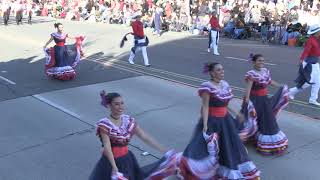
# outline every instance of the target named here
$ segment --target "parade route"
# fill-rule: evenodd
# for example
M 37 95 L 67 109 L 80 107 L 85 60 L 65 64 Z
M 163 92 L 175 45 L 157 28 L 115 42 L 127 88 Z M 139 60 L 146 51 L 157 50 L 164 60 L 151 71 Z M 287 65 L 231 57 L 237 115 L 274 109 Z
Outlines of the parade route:
M 302 50 L 301 48 L 292 48 L 285 46 L 262 44 L 256 41 L 238 40 L 227 39 L 221 38 L 220 43 L 221 56 L 214 56 L 207 52 L 207 40 L 205 36 L 194 36 L 184 32 L 179 33 L 175 32 L 165 33 L 159 38 L 152 35 L 151 29 L 145 30 L 150 39 L 150 45 L 148 49 L 149 58 L 152 66 L 152 70 L 137 66 L 141 63 L 141 56 L 139 52 L 136 61 L 136 65 L 133 66 L 127 63 L 128 54 L 131 47 L 131 38 L 125 45 L 123 49 L 119 48 L 121 37 L 131 29 L 125 26 L 94 23 L 71 22 L 67 21 L 40 17 L 35 17 L 35 23 L 31 25 L 25 24 L 18 26 L 12 24 L 6 27 L 0 28 L 0 40 L 7 42 L 1 46 L 0 63 L 1 89 L 0 101 L 19 97 L 61 89 L 68 88 L 114 80 L 140 75 L 149 75 L 159 77 L 164 79 L 177 81 L 197 86 L 206 79 L 206 75 L 202 73 L 202 68 L 203 64 L 209 61 L 215 61 L 223 64 L 226 72 L 226 78 L 234 88 L 237 96 L 242 97 L 245 89 L 245 84 L 243 79 L 245 72 L 251 68 L 251 63 L 247 61 L 249 53 L 262 53 L 266 59 L 266 67 L 270 69 L 274 80 L 287 84 L 292 87 L 298 71 L 298 57 Z M 72 35 L 85 35 L 87 39 L 84 47 L 85 53 L 85 57 L 77 68 L 78 78 L 74 81 L 65 83 L 61 83 L 53 81 L 48 81 L 43 72 L 44 60 L 44 56 L 42 48 L 53 29 L 53 22 L 63 22 L 66 31 Z M 297 95 L 295 100 L 290 104 L 287 110 L 315 118 L 320 118 L 319 108 L 308 104 L 308 98 L 311 90 L 307 90 L 302 93 Z M 103 65 L 106 63 L 114 60 L 113 64 Z M 5 78 L 10 81 L 2 80 Z M 286 73 L 282 72 L 286 69 Z M 18 33 L 21 31 L 25 33 Z
M 0 112 L 2 116 L 0 132 L 0 144 L 1 148 L 0 153 L 0 179 L 9 180 L 18 180 L 29 179 L 54 180 L 58 179 L 69 180 L 75 179 L 84 180 L 88 177 L 93 167 L 100 155 L 100 143 L 95 134 L 94 126 L 99 119 L 105 117 L 107 112 L 100 104 L 99 92 L 104 89 L 109 92 L 118 92 L 123 95 L 125 101 L 126 113 L 135 117 L 140 125 L 163 144 L 182 152 L 188 142 L 199 115 L 200 101 L 195 88 L 148 76 L 141 76 L 132 78 L 55 91 L 0 102 Z M 288 153 L 280 157 L 265 157 L 257 154 L 251 145 L 247 145 L 250 157 L 262 171 L 262 179 L 273 180 L 289 180 L 302 179 L 309 180 L 317 178 L 317 164 L 320 158 L 318 152 L 320 145 L 319 121 L 293 113 L 282 111 L 278 120 L 281 128 L 287 135 L 289 139 L 289 146 Z M 162 157 L 159 153 L 151 149 L 134 137 L 130 148 L 136 155 L 141 166 L 154 161 L 156 157 Z M 231 103 L 233 107 L 239 108 L 241 101 L 235 98 Z M 150 152 L 149 156 L 140 155 L 145 151 Z M 301 172 L 301 165 L 305 166 Z

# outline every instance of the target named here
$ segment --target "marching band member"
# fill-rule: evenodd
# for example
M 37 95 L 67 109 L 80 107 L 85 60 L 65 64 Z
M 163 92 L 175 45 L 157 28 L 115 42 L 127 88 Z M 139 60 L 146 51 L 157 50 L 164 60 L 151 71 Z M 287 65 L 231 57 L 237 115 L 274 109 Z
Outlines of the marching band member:
M 131 21 L 131 25 L 133 32 L 131 33 L 134 37 L 134 47 L 131 48 L 131 51 L 130 56 L 128 60 L 130 64 L 134 64 L 134 60 L 135 56 L 137 50 L 141 49 L 144 61 L 144 65 L 147 67 L 149 67 L 150 66 L 147 53 L 147 47 L 149 43 L 148 37 L 144 35 L 143 24 L 140 20 L 141 16 L 141 13 L 137 12 L 132 18 L 136 20 L 132 22 Z
M 213 11 L 212 14 L 211 18 L 209 22 L 211 29 L 209 35 L 209 42 L 211 42 L 210 47 L 209 49 L 208 47 L 208 52 L 210 52 L 210 48 L 214 49 L 213 50 L 213 54 L 216 55 L 220 55 L 218 51 L 219 32 L 221 28 L 220 29 L 219 21 L 216 16 L 217 15 L 215 11 Z
M 313 105 L 318 106 L 320 107 L 320 103 L 317 100 L 320 87 L 320 69 L 319 65 L 320 51 L 320 26 L 318 25 L 314 25 L 309 28 L 309 29 L 307 33 L 311 35 L 305 45 L 304 50 L 300 58 L 301 64 L 299 70 L 299 75 L 297 79 L 296 80 L 296 87 L 290 88 L 289 93 L 289 97 L 290 99 L 294 99 L 295 94 L 296 94 L 311 86 L 311 95 L 309 99 L 309 103 Z

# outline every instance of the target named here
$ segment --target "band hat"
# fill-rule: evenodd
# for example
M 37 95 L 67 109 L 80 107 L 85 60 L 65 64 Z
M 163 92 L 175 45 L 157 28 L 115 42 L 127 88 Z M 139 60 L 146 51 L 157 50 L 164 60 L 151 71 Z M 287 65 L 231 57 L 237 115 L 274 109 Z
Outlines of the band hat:
M 314 34 L 320 31 L 320 26 L 318 24 L 310 26 L 308 31 L 307 34 L 310 35 Z
M 142 13 L 139 11 L 135 12 L 131 17 L 133 19 L 135 19 L 142 16 Z

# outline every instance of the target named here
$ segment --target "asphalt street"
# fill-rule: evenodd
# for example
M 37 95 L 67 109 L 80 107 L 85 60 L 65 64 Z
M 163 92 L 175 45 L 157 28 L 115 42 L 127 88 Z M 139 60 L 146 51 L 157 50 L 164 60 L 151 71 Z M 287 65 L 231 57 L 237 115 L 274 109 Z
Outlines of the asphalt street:
M 256 41 L 220 39 L 220 56 L 215 56 L 207 52 L 207 38 L 202 36 L 193 36 L 186 33 L 166 33 L 160 38 L 153 36 L 150 30 L 145 30 L 151 41 L 148 52 L 152 68 L 145 68 L 141 66 L 142 58 L 139 52 L 136 61 L 136 65 L 128 65 L 127 60 L 131 42 L 127 43 L 124 48 L 119 49 L 119 43 L 123 35 L 131 29 L 125 26 L 90 23 L 70 22 L 59 20 L 65 24 L 65 31 L 73 35 L 83 34 L 87 36 L 85 47 L 86 56 L 78 67 L 78 77 L 75 81 L 67 82 L 49 81 L 43 72 L 44 58 L 42 47 L 49 37 L 50 32 L 54 31 L 53 24 L 58 20 L 35 17 L 33 25 L 25 24 L 18 26 L 13 23 L 6 27 L 1 25 L 0 34 L 1 45 L 0 64 L 0 74 L 1 78 L 0 101 L 49 91 L 114 80 L 140 75 L 152 75 L 157 77 L 181 82 L 193 86 L 197 86 L 209 77 L 201 72 L 204 63 L 213 61 L 223 63 L 225 70 L 225 78 L 233 87 L 235 94 L 241 98 L 244 93 L 245 84 L 243 79 L 246 71 L 250 70 L 253 66 L 247 60 L 249 53 L 260 53 L 264 55 L 266 60 L 266 67 L 270 69 L 273 79 L 290 87 L 294 86 L 293 80 L 296 78 L 300 53 L 302 52 L 302 48 L 292 48 L 285 46 L 263 44 Z M 320 119 L 320 108 L 307 104 L 310 91 L 309 89 L 297 95 L 295 100 L 291 102 L 287 110 Z
M 100 119 L 108 115 L 108 111 L 100 105 L 99 92 L 103 89 L 110 92 L 119 92 L 125 100 L 125 113 L 130 115 L 136 119 L 139 125 L 166 147 L 174 149 L 179 152 L 183 151 L 189 141 L 198 118 L 201 103 L 195 88 L 185 85 L 168 81 L 150 76 L 138 76 L 119 80 L 47 92 L 0 102 L 0 113 L 1 117 L 0 126 L 0 180 L 87 180 L 95 164 L 101 156 L 101 143 L 95 135 L 95 123 Z M 262 172 L 261 179 L 266 180 L 315 180 L 318 176 L 318 170 L 320 141 L 319 122 L 320 121 L 292 113 L 283 110 L 278 118 L 278 122 L 281 129 L 289 138 L 289 148 L 287 153 L 282 156 L 263 156 L 257 153 L 252 145 L 246 145 L 251 159 Z M 136 156 L 141 166 L 151 163 L 160 158 L 161 154 L 134 137 L 130 143 L 129 148 Z M 242 100 L 234 98 L 229 105 L 238 110 Z M 144 156 L 142 152 L 149 152 L 150 155 Z M 174 176 L 169 180 L 178 180 Z

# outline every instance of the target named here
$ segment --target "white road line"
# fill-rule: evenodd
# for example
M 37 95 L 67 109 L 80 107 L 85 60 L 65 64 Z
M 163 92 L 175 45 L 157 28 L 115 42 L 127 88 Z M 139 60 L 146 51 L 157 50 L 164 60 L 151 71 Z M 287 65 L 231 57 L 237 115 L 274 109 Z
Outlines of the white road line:
M 47 99 L 40 95 L 33 95 L 31 96 L 49 105 L 66 113 L 67 114 L 68 114 L 79 119 L 81 119 L 80 115 L 77 114 L 57 104 Z
M 257 47 L 262 48 L 272 48 L 272 46 L 268 45 L 254 44 L 246 43 L 248 44 L 240 43 L 219 43 L 219 45 L 232 46 L 236 46 L 247 47 L 251 47 L 255 48 L 253 47 L 259 48 Z
M 248 62 L 249 60 L 241 58 L 233 57 L 226 57 L 224 58 L 230 59 L 239 60 L 240 61 L 244 61 Z M 274 66 L 277 64 L 269 63 L 265 62 L 264 64 Z
M 2 76 L 0 76 L 0 80 L 1 79 L 9 83 L 10 84 L 15 85 L 16 83 Z
M 224 58 L 237 60 L 244 61 L 249 61 L 247 60 L 242 58 L 230 57 L 226 57 Z

